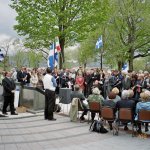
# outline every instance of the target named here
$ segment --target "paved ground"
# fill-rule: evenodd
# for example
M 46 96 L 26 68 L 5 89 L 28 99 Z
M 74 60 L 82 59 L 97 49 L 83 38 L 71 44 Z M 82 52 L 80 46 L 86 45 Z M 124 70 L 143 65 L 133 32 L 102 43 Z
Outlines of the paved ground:
M 58 121 L 47 121 L 43 119 L 43 112 L 35 115 L 26 113 L 24 114 L 19 114 L 19 116 L 13 116 L 4 118 L 0 117 L 0 150 L 101 150 L 130 150 L 150 150 L 150 138 L 145 139 L 137 137 L 132 137 L 129 133 L 122 131 L 120 132 L 119 136 L 113 136 L 111 132 L 104 134 L 93 133 L 89 132 L 89 125 L 87 122 L 83 123 L 78 122 L 76 123 L 70 122 L 69 118 L 61 115 L 55 115 Z

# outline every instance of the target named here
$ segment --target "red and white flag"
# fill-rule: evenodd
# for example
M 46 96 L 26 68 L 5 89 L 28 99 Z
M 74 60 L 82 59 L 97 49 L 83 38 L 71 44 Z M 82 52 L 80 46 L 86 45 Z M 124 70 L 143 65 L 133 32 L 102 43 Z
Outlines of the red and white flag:
M 61 52 L 61 46 L 60 48 L 59 38 L 57 37 L 55 38 L 56 48 L 57 52 Z

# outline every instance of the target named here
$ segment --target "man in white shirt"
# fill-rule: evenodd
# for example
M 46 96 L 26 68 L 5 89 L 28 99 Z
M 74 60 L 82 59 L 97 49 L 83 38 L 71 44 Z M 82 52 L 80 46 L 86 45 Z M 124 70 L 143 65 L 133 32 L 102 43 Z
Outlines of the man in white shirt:
M 53 115 L 55 104 L 55 90 L 57 86 L 57 84 L 55 78 L 50 74 L 52 74 L 52 70 L 49 68 L 47 68 L 46 71 L 46 75 L 44 76 L 43 83 L 45 91 L 45 106 L 44 115 L 45 119 L 53 121 L 57 120 L 53 117 Z

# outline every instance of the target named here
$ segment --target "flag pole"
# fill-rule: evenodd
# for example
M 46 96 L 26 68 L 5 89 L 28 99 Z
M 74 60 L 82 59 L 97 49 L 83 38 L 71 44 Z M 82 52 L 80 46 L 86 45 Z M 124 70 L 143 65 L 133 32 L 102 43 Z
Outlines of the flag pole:
M 102 51 L 101 49 L 100 54 L 101 52 L 100 57 L 100 61 L 101 65 L 100 63 L 101 71 L 103 67 L 102 60 L 103 62 L 103 58 L 102 54 L 103 56 Z
M 98 39 L 96 43 L 96 49 L 98 49 L 100 54 L 100 67 L 102 70 L 103 67 L 103 63 L 102 65 L 103 61 L 103 48 L 100 48 L 104 46 L 103 45 L 102 34 Z
M 54 41 L 54 50 L 53 59 L 54 63 L 53 61 L 54 66 L 53 70 L 55 67 L 55 46 L 56 48 L 55 44 L 56 46 L 55 42 L 55 38 Z
M 101 62 L 100 67 L 102 71 L 103 68 L 103 49 L 104 45 L 102 41 L 102 48 L 100 48 L 100 64 Z M 101 37 L 101 38 L 103 42 L 102 36 L 103 38 L 102 34 Z

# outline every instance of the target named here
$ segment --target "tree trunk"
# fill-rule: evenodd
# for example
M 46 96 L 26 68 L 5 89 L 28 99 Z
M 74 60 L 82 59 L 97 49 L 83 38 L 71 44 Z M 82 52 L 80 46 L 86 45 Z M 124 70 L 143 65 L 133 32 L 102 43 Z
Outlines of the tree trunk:
M 129 70 L 132 71 L 133 71 L 133 57 L 131 58 L 130 56 L 129 61 Z
M 123 62 L 122 61 L 118 61 L 118 70 L 121 71 L 122 70 Z
M 86 67 L 87 63 L 84 63 L 84 70 Z
M 63 65 L 65 61 L 64 53 L 65 39 L 64 37 L 60 37 L 59 41 L 60 39 L 60 42 L 61 52 L 59 56 L 59 69 L 62 69 L 63 67 Z
M 133 51 L 131 47 L 129 51 L 130 52 L 129 55 L 129 60 L 128 58 L 129 66 L 129 70 L 132 71 L 133 71 L 133 65 L 134 53 L 134 49 Z

